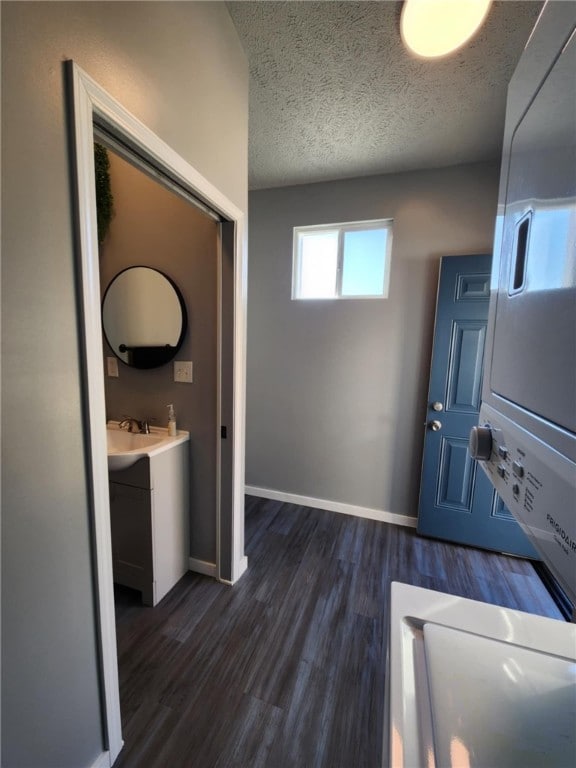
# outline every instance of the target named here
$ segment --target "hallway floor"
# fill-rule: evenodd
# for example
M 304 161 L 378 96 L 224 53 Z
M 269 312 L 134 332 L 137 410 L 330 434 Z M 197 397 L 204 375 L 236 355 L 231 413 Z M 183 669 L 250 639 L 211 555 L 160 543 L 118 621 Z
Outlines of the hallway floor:
M 381 764 L 387 622 L 390 581 L 396 580 L 561 619 L 561 614 L 528 561 L 418 537 L 412 529 L 247 496 L 246 503 L 246 549 L 250 569 L 233 588 L 189 572 L 155 609 L 140 606 L 138 592 L 117 588 L 117 623 L 122 717 L 125 746 L 115 766 L 123 768 L 378 768 Z

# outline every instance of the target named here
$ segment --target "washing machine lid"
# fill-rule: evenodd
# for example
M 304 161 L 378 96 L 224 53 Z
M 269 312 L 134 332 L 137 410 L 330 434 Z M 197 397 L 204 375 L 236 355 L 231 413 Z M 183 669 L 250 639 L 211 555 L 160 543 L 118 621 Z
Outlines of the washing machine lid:
M 391 591 L 391 616 L 388 661 L 386 737 L 382 764 L 396 768 L 443 768 L 454 765 L 479 766 L 572 765 L 576 754 L 576 742 L 574 733 L 576 688 L 576 626 L 567 623 L 404 584 L 393 583 Z M 531 741 L 525 753 L 541 751 L 532 761 L 518 757 L 527 738 Z M 487 757 L 491 749 L 497 751 L 498 761 Z M 516 687 L 511 679 L 514 675 L 519 682 Z M 555 739 L 565 740 L 563 744 L 554 744 Z M 547 750 L 546 759 L 542 760 L 542 750 Z
M 432 623 L 423 626 L 425 652 L 432 717 L 432 732 L 436 764 L 445 768 L 465 766 L 498 766 L 502 768 L 540 768 L 544 765 L 568 766 L 574 764 L 576 757 L 574 734 L 576 723 L 576 661 Z

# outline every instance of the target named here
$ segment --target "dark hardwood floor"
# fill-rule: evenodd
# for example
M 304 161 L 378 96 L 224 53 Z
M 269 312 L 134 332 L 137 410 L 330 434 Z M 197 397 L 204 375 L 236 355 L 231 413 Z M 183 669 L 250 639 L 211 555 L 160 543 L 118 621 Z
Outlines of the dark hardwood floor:
M 125 746 L 116 765 L 121 768 L 373 768 L 381 766 L 385 661 L 390 581 L 397 580 L 556 618 L 563 618 L 529 562 L 418 537 L 412 529 L 247 496 L 246 505 L 246 548 L 250 569 L 233 588 L 199 575 L 187 574 L 156 608 L 141 607 L 138 593 L 117 589 L 117 622 L 122 716 Z

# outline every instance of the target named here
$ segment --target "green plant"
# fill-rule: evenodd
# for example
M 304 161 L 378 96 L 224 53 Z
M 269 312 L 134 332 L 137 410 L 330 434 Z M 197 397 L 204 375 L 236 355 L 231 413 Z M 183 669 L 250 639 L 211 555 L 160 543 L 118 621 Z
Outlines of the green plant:
M 96 188 L 97 220 L 98 242 L 101 244 L 104 240 L 108 231 L 113 214 L 113 195 L 111 189 L 110 172 L 109 174 L 110 162 L 106 148 L 95 142 L 94 149 Z

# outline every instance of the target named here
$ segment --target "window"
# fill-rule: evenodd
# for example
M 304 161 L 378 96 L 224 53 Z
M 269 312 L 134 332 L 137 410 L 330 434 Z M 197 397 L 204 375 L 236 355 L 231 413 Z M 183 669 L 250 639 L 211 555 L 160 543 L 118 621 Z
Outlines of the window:
M 392 237 L 392 219 L 306 227 L 294 228 L 292 299 L 339 299 L 362 298 L 386 298 L 388 294 Z

